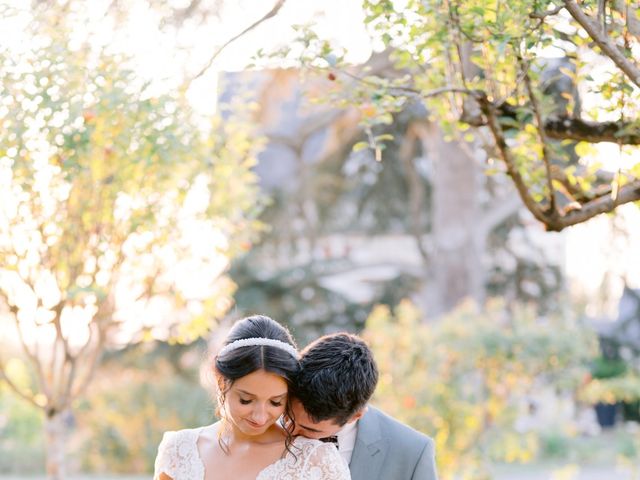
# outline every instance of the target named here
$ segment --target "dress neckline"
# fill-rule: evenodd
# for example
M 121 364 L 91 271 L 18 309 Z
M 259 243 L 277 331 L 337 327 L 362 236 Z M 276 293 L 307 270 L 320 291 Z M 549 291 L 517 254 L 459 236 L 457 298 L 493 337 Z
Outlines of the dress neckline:
M 203 459 L 201 458 L 197 443 L 203 430 L 209 426 L 204 426 L 197 429 L 196 430 L 194 437 L 193 447 L 197 454 L 196 456 L 201 467 L 203 478 L 200 480 L 204 480 L 206 474 L 206 470 Z M 284 455 L 277 460 L 271 463 L 258 472 L 257 477 L 256 475 L 255 480 L 260 480 L 261 476 L 266 473 L 272 468 L 276 468 L 279 464 L 287 460 L 287 455 L 290 453 L 285 451 Z M 313 440 L 301 436 L 293 437 L 292 445 L 297 442 L 301 441 L 303 442 L 307 440 L 313 442 Z

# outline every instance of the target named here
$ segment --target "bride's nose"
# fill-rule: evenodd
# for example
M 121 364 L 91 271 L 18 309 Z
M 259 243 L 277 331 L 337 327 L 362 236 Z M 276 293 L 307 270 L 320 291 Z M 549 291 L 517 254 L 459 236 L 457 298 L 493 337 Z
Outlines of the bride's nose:
M 261 425 L 265 423 L 268 419 L 268 415 L 265 407 L 260 405 L 259 405 L 257 406 L 256 406 L 252 413 L 252 421 L 256 423 Z

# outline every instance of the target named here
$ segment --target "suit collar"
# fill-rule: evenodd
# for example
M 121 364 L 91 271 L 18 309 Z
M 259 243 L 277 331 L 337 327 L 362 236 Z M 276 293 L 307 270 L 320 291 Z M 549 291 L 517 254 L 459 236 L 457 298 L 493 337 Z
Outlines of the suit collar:
M 369 447 L 379 442 L 382 438 L 381 430 L 379 421 L 377 417 L 377 411 L 369 405 L 366 412 L 358 422 L 358 431 L 357 440 L 362 442 Z
M 350 464 L 351 475 L 354 480 L 361 479 L 377 479 L 380 472 L 387 452 L 387 447 L 385 439 L 383 439 L 377 411 L 369 406 L 368 410 L 358 422 L 358 431 L 355 445 Z

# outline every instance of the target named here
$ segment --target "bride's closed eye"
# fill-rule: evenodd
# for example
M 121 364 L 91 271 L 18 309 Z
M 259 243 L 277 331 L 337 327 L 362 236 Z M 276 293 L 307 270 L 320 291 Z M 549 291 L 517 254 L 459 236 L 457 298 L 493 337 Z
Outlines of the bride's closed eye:
M 244 399 L 240 398 L 240 404 L 245 405 L 247 405 L 251 403 L 253 401 L 250 399 Z M 270 401 L 270 402 L 274 407 L 278 407 L 282 406 L 283 403 L 280 401 Z

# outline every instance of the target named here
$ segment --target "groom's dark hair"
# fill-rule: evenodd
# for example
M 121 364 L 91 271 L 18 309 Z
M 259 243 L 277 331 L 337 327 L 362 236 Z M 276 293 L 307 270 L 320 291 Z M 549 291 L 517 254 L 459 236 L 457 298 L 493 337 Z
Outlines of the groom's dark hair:
M 314 422 L 318 422 L 331 419 L 341 426 L 348 422 L 353 416 L 364 408 L 374 392 L 378 379 L 378 369 L 370 349 L 362 339 L 355 335 L 347 333 L 336 333 L 321 337 L 310 344 L 301 352 L 301 369 L 293 387 L 293 396 L 300 400 L 306 412 Z

